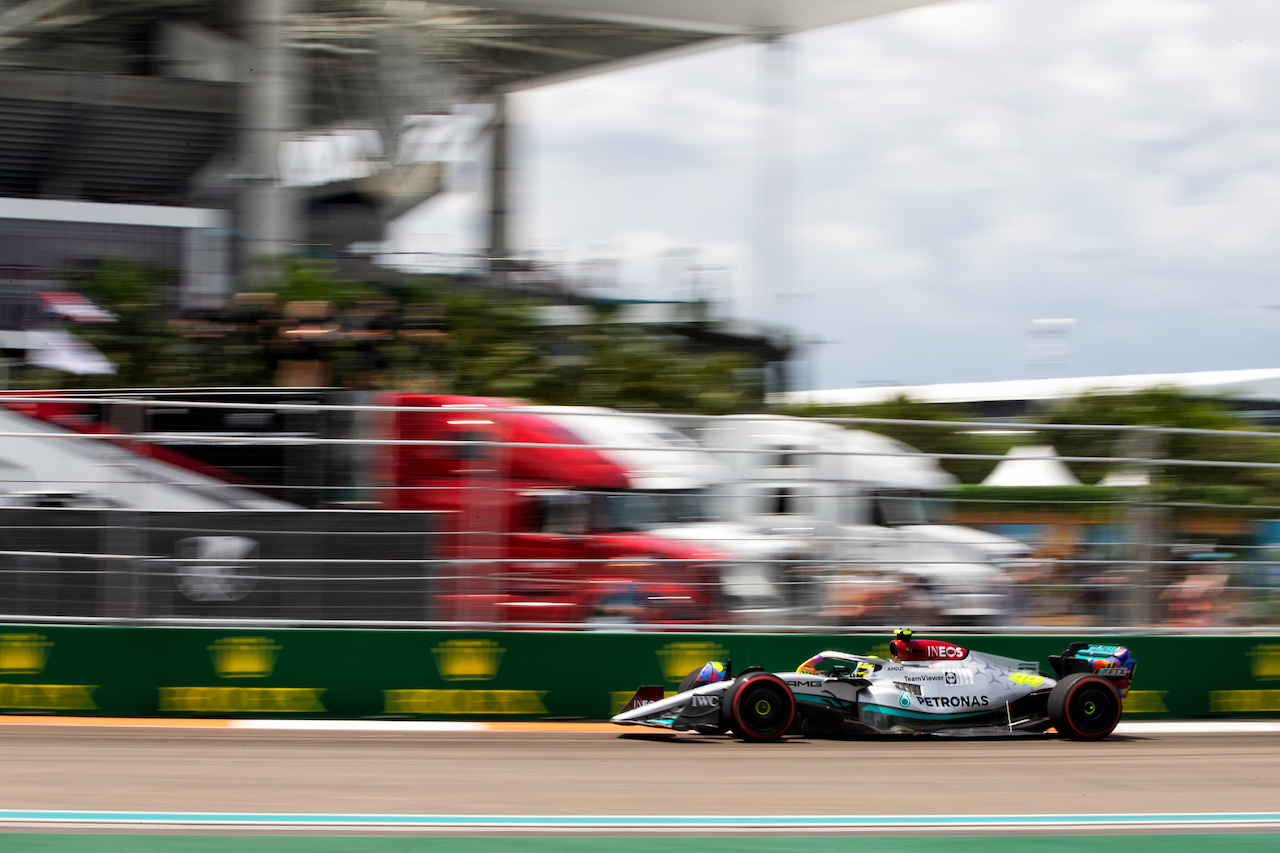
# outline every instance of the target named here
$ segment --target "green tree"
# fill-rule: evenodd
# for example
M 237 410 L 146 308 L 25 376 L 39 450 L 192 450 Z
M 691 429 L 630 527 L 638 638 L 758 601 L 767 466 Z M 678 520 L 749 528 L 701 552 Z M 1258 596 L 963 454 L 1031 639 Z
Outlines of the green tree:
M 449 287 L 445 279 L 424 277 L 394 287 L 336 280 L 328 262 L 289 256 L 270 260 L 271 277 L 250 296 L 239 297 L 220 320 L 173 325 L 163 298 L 174 276 L 124 260 L 108 260 L 76 280 L 80 289 L 120 317 L 118 323 L 88 331 L 84 335 L 119 367 L 116 376 L 77 379 L 50 371 L 33 372 L 43 386 L 270 384 L 270 362 L 280 343 L 278 331 L 283 309 L 290 302 L 324 302 L 338 315 L 366 300 L 442 304 L 440 328 L 423 334 L 403 334 L 376 342 L 388 365 L 382 372 L 395 387 L 468 395 L 512 397 L 538 403 L 587 405 L 714 414 L 758 410 L 763 405 L 758 363 L 734 353 L 700 351 L 682 339 L 640 327 L 614 324 L 607 306 L 598 308 L 593 323 L 574 329 L 550 328 L 536 321 L 538 302 Z M 359 343 L 341 335 L 324 337 L 319 344 L 337 385 L 353 384 L 362 370 Z
M 610 323 L 610 311 L 597 311 L 595 322 L 558 337 L 555 346 L 562 355 L 554 357 L 548 384 L 538 394 L 549 403 L 605 406 L 618 408 L 718 414 L 759 409 L 763 399 L 753 375 L 754 364 L 744 356 L 735 353 L 690 351 L 680 340 L 637 327 Z
M 385 298 L 385 294 L 377 286 L 361 282 L 335 279 L 333 265 L 326 260 L 290 255 L 263 260 L 271 275 L 257 290 L 275 293 L 279 305 L 300 301 L 327 302 L 336 309 L 348 308 L 360 301 L 368 299 Z
M 446 367 L 442 372 L 442 384 L 453 393 L 517 397 L 544 404 L 587 405 L 632 409 L 712 413 L 743 411 L 760 406 L 761 398 L 748 360 L 735 354 L 690 352 L 680 341 L 636 327 L 611 324 L 608 310 L 598 312 L 593 323 L 570 330 L 544 327 L 534 320 L 535 303 L 516 303 L 469 293 L 446 294 Z
M 1148 432 L 1141 427 L 1168 427 L 1192 430 L 1235 431 L 1263 431 L 1234 411 L 1227 400 L 1194 397 L 1174 388 L 1158 388 L 1129 395 L 1089 394 L 1053 405 L 1044 415 L 1044 423 L 1086 425 L 1122 425 L 1136 428 L 1125 432 L 1086 430 L 1055 431 L 1045 435 L 1063 456 L 1092 457 L 1125 457 L 1137 455 L 1166 459 L 1256 463 L 1280 463 L 1280 432 L 1275 439 L 1246 436 Z M 1155 468 L 1159 475 L 1157 487 L 1165 498 L 1214 502 L 1275 502 L 1280 499 L 1280 469 L 1163 465 Z M 1118 463 L 1069 463 L 1074 473 L 1085 483 L 1096 483 Z
M 191 381 L 192 363 L 180 337 L 166 326 L 163 298 L 175 277 L 172 272 L 122 258 L 107 258 L 91 269 L 68 273 L 68 279 L 88 297 L 117 316 L 114 323 L 75 327 L 73 332 L 102 352 L 118 368 L 114 375 L 71 376 L 53 371 L 42 371 L 28 376 L 28 387 L 40 384 L 46 387 L 125 387 L 185 384 Z

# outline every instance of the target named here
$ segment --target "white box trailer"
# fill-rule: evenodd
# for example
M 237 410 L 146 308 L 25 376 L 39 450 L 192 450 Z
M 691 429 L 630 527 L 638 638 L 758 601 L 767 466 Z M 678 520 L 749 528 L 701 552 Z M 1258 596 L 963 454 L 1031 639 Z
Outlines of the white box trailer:
M 1006 571 L 1029 557 L 1030 549 L 1021 542 L 970 528 L 937 522 L 927 495 L 956 481 L 929 457 L 900 442 L 878 434 L 814 420 L 762 415 L 707 419 L 697 430 L 698 441 L 732 472 L 725 501 L 728 520 L 743 523 L 765 534 L 808 540 L 825 559 L 824 584 L 829 602 L 847 582 L 888 575 L 911 587 L 914 600 L 926 599 L 943 624 L 992 624 L 1001 618 Z

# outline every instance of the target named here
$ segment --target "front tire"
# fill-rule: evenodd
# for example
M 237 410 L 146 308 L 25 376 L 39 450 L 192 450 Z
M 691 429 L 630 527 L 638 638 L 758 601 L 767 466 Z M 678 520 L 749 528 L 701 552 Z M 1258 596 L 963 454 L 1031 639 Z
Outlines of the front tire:
M 705 683 L 699 680 L 703 668 L 698 668 L 687 674 L 682 681 L 677 692 L 684 692 L 695 688 Z
M 1105 678 L 1087 673 L 1072 673 L 1061 680 L 1051 691 L 1048 701 L 1048 714 L 1051 722 L 1060 734 L 1075 740 L 1100 740 L 1111 734 L 1119 722 L 1122 711 L 1122 700 L 1116 687 Z
M 794 722 L 796 709 L 794 696 L 786 683 L 776 676 L 768 673 L 754 673 L 744 677 L 732 688 L 727 702 L 732 722 L 730 727 L 747 741 L 766 741 L 778 739 L 789 730 Z

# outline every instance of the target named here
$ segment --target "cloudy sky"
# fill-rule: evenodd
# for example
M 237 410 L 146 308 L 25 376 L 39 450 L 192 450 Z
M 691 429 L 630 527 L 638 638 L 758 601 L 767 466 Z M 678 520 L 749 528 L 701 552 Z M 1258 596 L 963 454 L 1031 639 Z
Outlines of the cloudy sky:
M 707 269 L 696 279 L 735 312 L 788 320 L 817 344 L 798 378 L 803 387 L 846 387 L 872 382 L 921 383 L 1280 366 L 1280 309 L 1280 256 L 1280 3 L 1268 0 L 953 0 L 946 3 L 801 35 L 793 40 L 790 97 L 777 104 L 763 80 L 759 46 L 734 47 L 522 93 L 517 99 L 519 244 L 564 262 L 603 258 L 617 262 L 617 295 L 650 298 L 687 296 L 691 266 Z M 1074 318 L 1069 365 L 1029 367 L 1026 332 L 1036 318 Z M 789 152 L 786 204 L 759 215 L 762 179 L 781 135 Z M 752 299 L 760 247 L 786 258 L 787 284 L 758 303 Z M 785 236 L 772 242 L 756 239 L 763 229 Z

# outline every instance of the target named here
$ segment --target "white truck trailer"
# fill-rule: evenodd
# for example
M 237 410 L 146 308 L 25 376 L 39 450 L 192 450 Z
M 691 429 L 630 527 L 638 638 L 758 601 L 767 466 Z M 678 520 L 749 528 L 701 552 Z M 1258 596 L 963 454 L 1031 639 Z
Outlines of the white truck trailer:
M 845 584 L 886 576 L 910 588 L 915 600 L 928 599 L 941 625 L 993 624 L 1001 618 L 1006 571 L 1030 556 L 1025 544 L 979 530 L 937 522 L 928 495 L 955 482 L 936 461 L 889 437 L 815 420 L 759 415 L 708 419 L 697 430 L 698 441 L 731 470 L 731 482 L 724 502 L 727 519 L 750 526 L 759 532 L 813 542 L 813 551 L 825 557 L 822 587 L 827 612 Z

